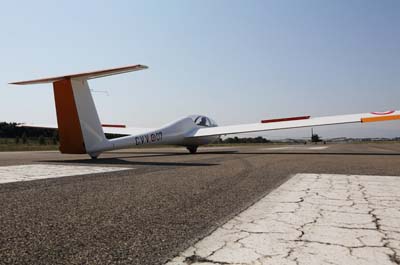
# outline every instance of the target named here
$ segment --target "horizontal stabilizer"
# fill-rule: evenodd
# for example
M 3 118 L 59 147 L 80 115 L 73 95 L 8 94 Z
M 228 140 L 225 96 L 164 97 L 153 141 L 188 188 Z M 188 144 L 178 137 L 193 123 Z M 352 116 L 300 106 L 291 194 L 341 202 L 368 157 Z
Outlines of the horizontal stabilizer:
M 156 128 L 149 128 L 133 127 L 129 127 L 125 125 L 119 124 L 102 124 L 102 126 L 104 133 L 108 134 L 121 135 L 119 136 L 134 135 L 141 134 L 156 130 Z M 34 128 L 49 129 L 58 129 L 58 126 L 55 124 L 44 124 L 24 123 L 20 123 L 16 125 L 18 126 L 16 127 Z
M 73 78 L 74 79 L 83 79 L 87 80 L 97 78 L 113 75 L 118 74 L 126 73 L 134 71 L 143 70 L 148 68 L 147 66 L 143 65 L 130 65 L 132 66 L 127 66 L 123 67 L 108 69 L 95 71 L 82 73 L 66 75 L 54 77 L 38 79 L 25 81 L 13 82 L 9 84 L 20 85 L 36 84 L 45 83 L 52 83 L 60 80 Z

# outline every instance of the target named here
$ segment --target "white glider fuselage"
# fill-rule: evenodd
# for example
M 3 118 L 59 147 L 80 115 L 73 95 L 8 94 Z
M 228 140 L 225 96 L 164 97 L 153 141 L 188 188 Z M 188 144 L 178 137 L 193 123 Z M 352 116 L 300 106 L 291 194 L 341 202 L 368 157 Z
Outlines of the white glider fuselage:
M 220 136 L 188 137 L 191 133 L 201 128 L 214 127 L 218 125 L 212 120 L 206 116 L 196 115 L 192 115 L 177 120 L 157 129 L 150 130 L 146 132 L 138 134 L 120 137 L 112 139 L 107 139 L 87 151 L 87 153 L 93 157 L 104 151 L 149 145 L 176 145 L 188 147 L 192 147 L 209 144 L 218 140 Z

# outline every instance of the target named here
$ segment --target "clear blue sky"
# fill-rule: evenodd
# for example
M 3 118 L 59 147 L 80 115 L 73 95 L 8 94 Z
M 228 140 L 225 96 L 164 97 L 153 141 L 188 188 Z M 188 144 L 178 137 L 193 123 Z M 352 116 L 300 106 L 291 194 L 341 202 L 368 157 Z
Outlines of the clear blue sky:
M 151 68 L 144 71 L 91 81 L 92 90 L 108 90 L 109 96 L 103 93 L 93 93 L 101 119 L 105 123 L 123 123 L 135 126 L 157 126 L 179 117 L 194 113 L 206 114 L 224 125 L 228 124 L 257 122 L 261 119 L 309 114 L 315 116 L 365 112 L 400 108 L 400 0 L 369 1 L 365 0 L 322 1 L 318 0 L 292 1 L 279 0 L 241 1 L 147 1 L 40 1 L 4 1 L 0 10 L 0 99 L 0 120 L 42 123 L 55 123 L 56 119 L 51 85 L 11 86 L 7 82 L 135 64 L 145 64 Z M 332 127 L 316 130 L 323 136 L 400 136 L 400 122 L 390 122 L 385 124 Z M 309 129 L 266 133 L 266 137 L 307 136 Z

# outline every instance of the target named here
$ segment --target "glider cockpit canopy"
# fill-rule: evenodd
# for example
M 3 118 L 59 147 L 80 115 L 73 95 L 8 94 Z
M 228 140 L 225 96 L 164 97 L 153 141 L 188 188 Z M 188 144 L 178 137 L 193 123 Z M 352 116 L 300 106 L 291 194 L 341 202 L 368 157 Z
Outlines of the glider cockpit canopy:
M 216 122 L 210 118 L 209 118 L 205 116 L 197 115 L 194 115 L 190 116 L 195 124 L 199 126 L 206 127 L 216 127 L 218 126 Z

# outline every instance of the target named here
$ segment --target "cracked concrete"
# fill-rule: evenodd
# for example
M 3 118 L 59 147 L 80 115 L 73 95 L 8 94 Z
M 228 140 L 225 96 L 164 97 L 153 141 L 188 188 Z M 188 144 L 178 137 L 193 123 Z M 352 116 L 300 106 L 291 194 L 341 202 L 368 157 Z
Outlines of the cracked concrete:
M 265 264 L 379 264 L 400 264 L 400 178 L 387 176 L 338 175 L 326 174 L 297 174 L 287 182 L 271 193 L 217 229 L 211 234 L 183 252 L 177 257 L 166 264 L 171 265 L 250 264 L 258 265 Z

